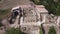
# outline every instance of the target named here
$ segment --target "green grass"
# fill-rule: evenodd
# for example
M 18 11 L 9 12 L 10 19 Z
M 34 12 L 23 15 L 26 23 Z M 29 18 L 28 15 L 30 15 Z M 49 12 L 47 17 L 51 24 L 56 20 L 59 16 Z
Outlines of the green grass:
M 0 10 L 0 19 L 5 18 L 8 13 L 10 13 L 11 9 L 10 8 L 8 9 Z
M 10 28 L 12 29 L 8 29 L 5 34 L 27 34 L 23 32 L 18 28 L 14 29 L 16 28 Z
M 40 28 L 40 32 L 38 33 L 43 34 L 42 28 Z

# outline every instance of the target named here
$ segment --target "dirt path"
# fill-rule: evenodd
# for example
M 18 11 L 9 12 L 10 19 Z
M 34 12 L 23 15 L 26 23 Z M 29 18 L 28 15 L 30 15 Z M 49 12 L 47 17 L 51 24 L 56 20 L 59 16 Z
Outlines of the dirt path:
M 30 1 L 28 0 L 3 0 L 0 4 L 0 9 L 5 9 L 13 7 L 19 5 L 26 5 L 30 3 Z

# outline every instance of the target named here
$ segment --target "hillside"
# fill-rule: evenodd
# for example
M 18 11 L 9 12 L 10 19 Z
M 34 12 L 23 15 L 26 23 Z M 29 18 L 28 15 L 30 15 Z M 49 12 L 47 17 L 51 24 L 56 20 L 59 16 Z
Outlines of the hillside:
M 19 5 L 26 5 L 30 3 L 30 1 L 28 0 L 4 0 L 0 1 L 0 9 L 5 9 L 13 7 Z

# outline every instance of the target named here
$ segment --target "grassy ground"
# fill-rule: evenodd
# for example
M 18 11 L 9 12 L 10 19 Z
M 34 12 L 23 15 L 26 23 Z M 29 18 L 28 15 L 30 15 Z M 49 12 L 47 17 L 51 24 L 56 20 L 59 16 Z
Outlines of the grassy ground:
M 8 29 L 5 34 L 27 34 L 23 32 L 18 28 L 14 29 L 16 28 L 10 28 L 12 29 Z
M 38 33 L 43 34 L 42 28 L 40 28 L 40 32 Z
M 0 19 L 8 17 L 7 16 L 7 14 L 8 16 L 11 10 L 10 8 L 8 9 L 0 10 Z

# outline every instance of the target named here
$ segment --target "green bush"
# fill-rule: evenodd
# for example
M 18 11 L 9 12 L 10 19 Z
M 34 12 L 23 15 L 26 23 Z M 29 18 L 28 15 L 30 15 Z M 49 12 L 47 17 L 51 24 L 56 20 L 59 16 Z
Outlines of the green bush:
M 52 28 L 51 26 L 48 32 L 48 34 L 57 34 L 55 29 L 53 25 Z
M 24 32 L 20 32 L 22 31 L 18 28 L 14 29 L 16 28 L 10 28 L 12 29 L 8 29 L 5 34 L 26 34 Z

